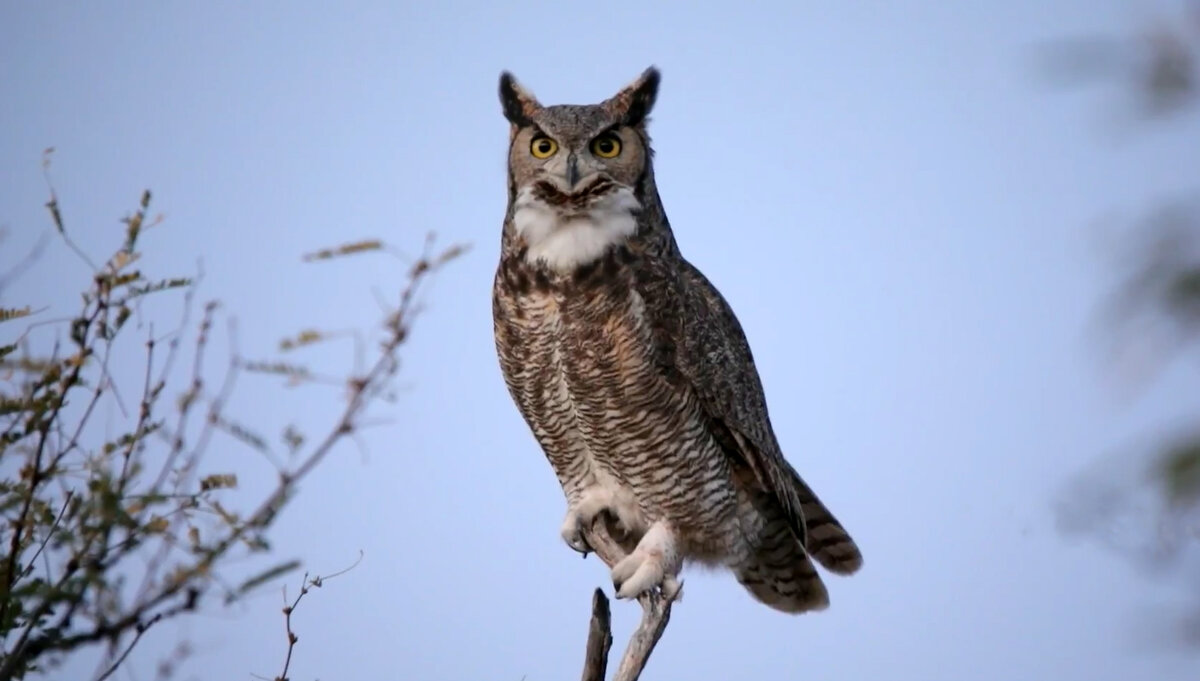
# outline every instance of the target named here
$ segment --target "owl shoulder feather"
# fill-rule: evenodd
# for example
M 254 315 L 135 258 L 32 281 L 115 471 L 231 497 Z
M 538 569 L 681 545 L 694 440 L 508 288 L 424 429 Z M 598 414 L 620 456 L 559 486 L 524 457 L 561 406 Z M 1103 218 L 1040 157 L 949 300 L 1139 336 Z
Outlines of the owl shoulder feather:
M 640 279 L 640 287 L 654 331 L 660 366 L 670 379 L 682 388 L 694 392 L 710 420 L 710 425 L 727 456 L 751 469 L 762 488 L 774 495 L 785 510 L 794 533 L 802 543 L 806 541 L 805 521 L 801 509 L 801 500 L 794 481 L 799 477 L 782 454 L 771 425 L 763 389 L 750 347 L 740 323 L 729 304 L 716 288 L 699 270 L 679 254 L 669 262 L 654 260 L 644 264 L 646 272 Z

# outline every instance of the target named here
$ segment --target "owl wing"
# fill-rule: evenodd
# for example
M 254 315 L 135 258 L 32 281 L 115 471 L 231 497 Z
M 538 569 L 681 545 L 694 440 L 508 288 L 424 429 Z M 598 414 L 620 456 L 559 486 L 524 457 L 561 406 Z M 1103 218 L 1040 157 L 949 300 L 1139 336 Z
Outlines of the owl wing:
M 700 271 L 680 256 L 675 286 L 668 285 L 650 293 L 664 296 L 646 307 L 659 316 L 654 321 L 666 370 L 690 386 L 709 417 L 711 429 L 728 457 L 751 469 L 757 482 L 778 501 L 796 538 L 817 561 L 833 572 L 847 574 L 857 571 L 862 561 L 860 552 L 847 532 L 784 458 L 770 423 L 764 392 L 746 336 L 728 302 Z

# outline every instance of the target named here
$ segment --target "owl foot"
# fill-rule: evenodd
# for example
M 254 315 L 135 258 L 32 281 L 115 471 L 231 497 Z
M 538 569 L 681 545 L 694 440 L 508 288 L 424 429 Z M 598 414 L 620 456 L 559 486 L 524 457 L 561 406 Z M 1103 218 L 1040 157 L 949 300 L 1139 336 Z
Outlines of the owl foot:
M 669 528 L 661 522 L 656 522 L 649 529 L 638 544 L 635 550 L 615 565 L 612 570 L 613 585 L 619 599 L 631 599 L 657 587 L 668 601 L 677 600 L 681 595 L 681 584 L 676 577 L 681 566 L 674 537 Z
M 560 534 L 569 547 L 586 557 L 593 549 L 586 540 L 584 533 L 601 512 L 614 509 L 614 496 L 611 491 L 599 486 L 587 487 L 570 505 L 560 530 Z

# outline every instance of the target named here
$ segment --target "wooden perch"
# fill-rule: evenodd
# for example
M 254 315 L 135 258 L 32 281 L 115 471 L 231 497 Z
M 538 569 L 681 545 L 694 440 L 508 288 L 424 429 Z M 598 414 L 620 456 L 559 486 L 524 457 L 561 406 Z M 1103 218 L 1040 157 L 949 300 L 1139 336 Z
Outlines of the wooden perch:
M 608 655 L 612 642 L 610 609 L 608 600 L 601 589 L 597 588 L 593 595 L 592 616 L 590 622 L 582 681 L 603 681 L 607 667 Z
M 663 634 L 669 621 L 672 601 L 665 598 L 658 589 L 638 597 L 643 610 L 641 619 L 628 644 L 612 681 L 637 681 L 657 643 Z M 593 595 L 592 609 L 582 681 L 603 681 L 606 673 L 608 654 L 612 641 L 609 601 L 601 589 L 596 589 Z M 628 554 L 614 536 L 611 523 L 606 514 L 601 514 L 591 529 L 585 532 L 585 537 L 592 549 L 610 569 Z

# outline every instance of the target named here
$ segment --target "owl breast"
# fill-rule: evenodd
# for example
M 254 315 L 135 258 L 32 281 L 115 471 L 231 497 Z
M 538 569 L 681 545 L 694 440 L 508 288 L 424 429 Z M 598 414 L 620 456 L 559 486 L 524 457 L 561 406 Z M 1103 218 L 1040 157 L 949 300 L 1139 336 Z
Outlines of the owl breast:
M 662 346 L 657 346 L 646 300 L 639 294 L 628 253 L 618 248 L 606 258 L 570 274 L 558 274 L 534 267 L 519 257 L 503 260 L 497 275 L 495 298 L 496 338 L 503 374 L 517 405 L 545 451 L 568 496 L 574 487 L 598 484 L 609 486 L 619 497 L 633 499 L 645 525 L 660 519 L 673 523 L 693 556 L 721 555 L 737 530 L 737 501 L 730 463 L 711 434 L 709 423 L 694 393 L 683 382 L 671 380 Z

